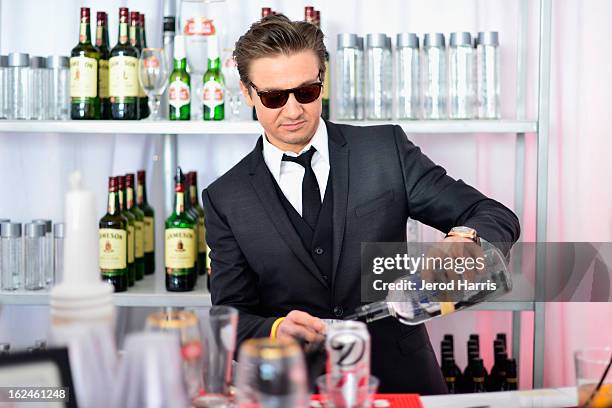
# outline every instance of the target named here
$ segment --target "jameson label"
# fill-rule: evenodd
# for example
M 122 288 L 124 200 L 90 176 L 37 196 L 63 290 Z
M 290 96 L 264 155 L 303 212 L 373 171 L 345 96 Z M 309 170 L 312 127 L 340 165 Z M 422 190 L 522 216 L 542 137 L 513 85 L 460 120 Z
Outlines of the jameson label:
M 111 97 L 136 97 L 138 94 L 138 89 L 139 83 L 138 79 L 137 58 L 126 56 L 117 56 L 111 58 L 109 61 L 109 91 Z
M 110 96 L 109 91 L 109 60 L 100 60 L 99 63 L 99 78 L 98 76 L 99 86 L 98 92 L 100 98 L 107 98 Z
M 195 264 L 195 243 L 196 237 L 193 229 L 183 228 L 173 228 L 165 230 L 165 264 L 166 268 L 179 269 L 193 268 Z
M 98 76 L 98 65 L 96 59 L 83 56 L 73 57 L 70 60 L 70 96 L 73 98 L 94 98 L 97 96 Z
M 178 110 L 185 105 L 189 105 L 191 100 L 190 95 L 190 90 L 189 86 L 182 81 L 176 80 L 171 83 L 168 92 L 168 98 L 170 106 L 171 106 Z
M 224 101 L 224 97 L 223 88 L 220 83 L 213 79 L 209 79 L 204 85 L 203 90 L 203 104 L 213 111 L 218 105 L 223 105 Z
M 154 218 L 145 216 L 144 219 L 144 252 L 149 253 L 154 252 Z
M 199 216 L 198 221 L 198 252 L 201 253 L 205 253 L 207 249 L 207 245 L 205 239 L 205 227 L 204 218 Z
M 135 221 L 135 258 L 144 258 L 144 222 L 140 221 Z
M 127 266 L 127 232 L 123 230 L 111 229 L 103 229 L 105 228 L 99 230 L 99 265 L 102 270 L 110 270 L 125 269 Z
M 129 226 L 128 227 L 128 263 L 133 263 L 134 261 L 134 250 L 135 242 L 134 238 L 135 234 L 134 227 L 135 226 L 131 225 Z

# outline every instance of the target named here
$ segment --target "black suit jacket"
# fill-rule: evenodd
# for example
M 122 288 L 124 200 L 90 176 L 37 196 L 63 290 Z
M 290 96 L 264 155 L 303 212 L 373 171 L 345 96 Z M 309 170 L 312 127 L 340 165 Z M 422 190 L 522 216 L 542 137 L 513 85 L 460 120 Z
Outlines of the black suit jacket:
M 446 232 L 458 225 L 473 227 L 486 241 L 503 243 L 501 250 L 507 250 L 519 237 L 519 222 L 509 209 L 462 182 L 449 177 L 443 168 L 435 164 L 410 142 L 400 127 L 391 125 L 359 127 L 326 122 L 329 137 L 330 177 L 333 189 L 333 267 L 331 279 L 324 280 L 293 227 L 277 195 L 272 177 L 264 161 L 261 138 L 251 153 L 203 191 L 207 241 L 211 249 L 211 292 L 213 304 L 231 305 L 240 311 L 238 342 L 248 338 L 269 336 L 273 321 L 295 309 L 323 318 L 337 318 L 350 313 L 360 305 L 360 246 L 362 242 L 406 242 L 406 218 L 412 218 Z M 392 319 L 384 319 L 369 325 L 372 341 L 372 372 L 381 379 L 381 390 L 388 392 L 416 392 L 426 394 L 446 392 L 424 325 L 406 327 Z

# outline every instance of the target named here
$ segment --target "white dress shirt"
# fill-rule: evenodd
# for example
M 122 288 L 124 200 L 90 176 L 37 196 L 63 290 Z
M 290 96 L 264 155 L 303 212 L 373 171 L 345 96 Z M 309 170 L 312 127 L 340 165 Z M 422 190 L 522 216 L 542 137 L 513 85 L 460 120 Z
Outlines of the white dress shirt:
M 282 161 L 283 154 L 296 157 L 300 155 L 293 152 L 285 152 L 270 143 L 264 134 L 263 141 L 263 156 L 266 164 L 283 193 L 287 199 L 299 214 L 302 215 L 302 183 L 305 172 L 304 167 L 298 163 L 287 161 Z M 309 150 L 312 145 L 316 150 L 312 158 L 311 165 L 318 183 L 321 196 L 321 201 L 323 201 L 329 175 L 330 167 L 329 160 L 328 137 L 326 126 L 323 120 L 319 118 L 319 125 L 313 137 L 300 153 Z

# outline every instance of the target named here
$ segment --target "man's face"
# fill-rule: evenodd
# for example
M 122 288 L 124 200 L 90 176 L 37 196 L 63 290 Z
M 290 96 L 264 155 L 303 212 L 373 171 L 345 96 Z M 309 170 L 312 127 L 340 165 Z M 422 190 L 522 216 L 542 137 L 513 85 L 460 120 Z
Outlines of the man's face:
M 265 131 L 269 141 L 281 150 L 299 152 L 312 138 L 318 126 L 322 108 L 321 95 L 313 102 L 306 104 L 300 104 L 292 93 L 284 106 L 274 109 L 264 107 L 254 89 L 249 90 L 245 85 L 241 83 L 241 88 L 249 106 L 255 106 L 258 119 Z M 313 51 L 308 50 L 290 55 L 280 55 L 255 59 L 250 64 L 249 76 L 251 81 L 259 91 L 280 90 L 294 88 L 319 81 L 319 59 Z

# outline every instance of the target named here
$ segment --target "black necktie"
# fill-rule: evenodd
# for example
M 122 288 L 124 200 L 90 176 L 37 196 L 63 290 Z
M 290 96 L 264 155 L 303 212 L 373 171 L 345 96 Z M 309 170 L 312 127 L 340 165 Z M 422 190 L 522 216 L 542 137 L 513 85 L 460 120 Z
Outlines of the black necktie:
M 316 228 L 318 217 L 321 207 L 321 201 L 320 192 L 317 180 L 311 165 L 312 158 L 316 150 L 313 146 L 309 150 L 296 157 L 283 155 L 282 161 L 291 161 L 299 164 L 304 167 L 305 171 L 302 184 L 302 217 L 313 230 Z

